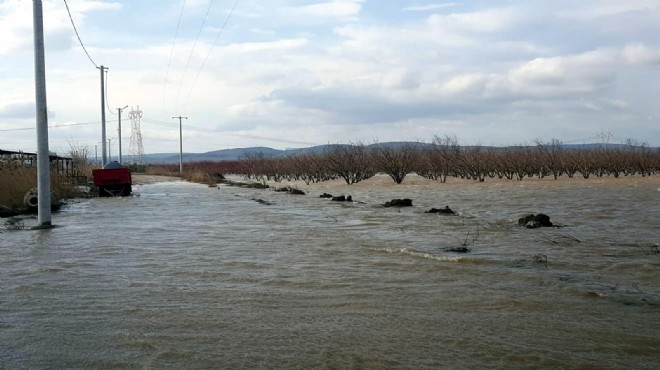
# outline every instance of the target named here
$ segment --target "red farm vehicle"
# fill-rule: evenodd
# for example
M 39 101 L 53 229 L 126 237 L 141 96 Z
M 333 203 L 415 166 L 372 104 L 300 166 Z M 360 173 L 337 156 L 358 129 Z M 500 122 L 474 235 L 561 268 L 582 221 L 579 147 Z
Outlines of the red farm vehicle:
M 98 193 L 100 197 L 120 196 L 129 196 L 132 191 L 132 179 L 130 171 L 117 162 L 110 162 L 102 169 L 97 169 L 93 170 L 94 185 L 98 188 Z

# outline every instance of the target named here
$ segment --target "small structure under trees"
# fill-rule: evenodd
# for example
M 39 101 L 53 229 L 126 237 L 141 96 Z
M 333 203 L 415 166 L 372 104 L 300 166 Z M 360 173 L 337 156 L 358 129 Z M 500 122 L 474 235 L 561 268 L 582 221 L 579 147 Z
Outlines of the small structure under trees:
M 37 163 L 37 154 L 19 151 L 8 151 L 0 149 L 0 163 L 28 167 L 36 167 Z M 55 155 L 50 155 L 49 158 L 51 169 L 59 174 L 72 175 L 74 170 L 73 159 L 68 157 L 63 157 Z

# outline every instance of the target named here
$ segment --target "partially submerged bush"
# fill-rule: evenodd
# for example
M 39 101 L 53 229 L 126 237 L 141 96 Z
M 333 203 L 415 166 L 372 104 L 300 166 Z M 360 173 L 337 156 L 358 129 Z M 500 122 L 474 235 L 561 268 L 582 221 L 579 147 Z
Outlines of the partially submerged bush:
M 37 169 L 34 167 L 29 167 L 21 165 L 15 165 L 4 163 L 0 163 L 0 208 L 6 211 L 22 212 L 25 208 L 24 199 L 25 195 L 32 189 L 37 187 Z M 77 188 L 75 182 L 70 178 L 63 174 L 59 174 L 53 170 L 50 175 L 51 189 L 59 199 L 63 199 L 77 197 L 81 195 L 83 191 Z
M 8 219 L 4 222 L 4 226 L 6 230 L 11 231 L 25 230 L 25 224 L 22 218 L 18 217 L 12 217 Z
M 4 164 L 0 164 L 0 203 L 5 209 L 16 210 L 23 208 L 23 199 L 26 193 L 37 185 L 36 168 L 27 167 L 16 165 Z

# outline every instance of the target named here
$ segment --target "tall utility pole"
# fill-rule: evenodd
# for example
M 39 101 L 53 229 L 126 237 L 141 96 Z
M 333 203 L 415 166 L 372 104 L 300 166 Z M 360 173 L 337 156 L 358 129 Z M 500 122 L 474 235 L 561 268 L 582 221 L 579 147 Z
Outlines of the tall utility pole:
M 101 107 L 102 129 L 102 166 L 104 167 L 108 163 L 107 159 L 106 138 L 106 131 L 105 108 L 105 94 L 104 77 L 104 73 L 108 68 L 101 65 L 100 67 L 96 67 L 100 70 L 101 82 Z
M 178 118 L 179 122 L 180 130 L 180 174 L 182 177 L 183 173 L 182 146 L 182 119 L 188 119 L 188 117 L 179 116 L 177 117 L 172 117 L 172 119 L 174 119 Z
M 118 154 L 119 159 L 119 163 L 122 164 L 123 163 L 122 159 L 122 155 L 121 136 L 121 121 L 122 111 L 128 107 L 127 105 L 122 108 L 117 108 L 118 114 L 118 130 L 119 150 L 119 156 Z
M 45 71 L 45 59 L 43 25 L 43 12 L 41 0 L 33 0 L 34 54 L 35 82 L 37 142 L 37 169 L 38 191 L 38 222 L 37 229 L 52 228 L 51 217 L 50 163 L 49 155 L 47 105 Z

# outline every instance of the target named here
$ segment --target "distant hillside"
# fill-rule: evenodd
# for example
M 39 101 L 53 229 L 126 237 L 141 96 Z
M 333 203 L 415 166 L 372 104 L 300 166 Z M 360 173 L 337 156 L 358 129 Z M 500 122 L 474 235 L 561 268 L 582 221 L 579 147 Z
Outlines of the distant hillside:
M 183 162 L 213 161 L 224 161 L 237 160 L 248 154 L 256 154 L 261 153 L 266 157 L 274 157 L 290 155 L 294 155 L 302 153 L 321 153 L 329 147 L 335 146 L 341 144 L 329 144 L 304 148 L 280 150 L 267 147 L 256 147 L 225 149 L 201 153 L 183 153 Z M 148 154 L 144 156 L 147 163 L 158 164 L 179 163 L 179 153 L 160 153 L 158 154 Z M 421 148 L 429 147 L 433 144 L 416 142 L 389 142 L 366 145 L 370 147 L 378 145 L 384 145 L 392 147 L 397 147 L 405 145 L 412 145 Z M 567 145 L 562 145 L 563 148 L 572 150 L 602 148 L 604 144 L 571 144 Z M 622 144 L 605 144 L 606 149 L 628 149 L 630 146 Z M 651 150 L 658 150 L 658 148 L 652 147 Z M 462 147 L 469 148 L 474 146 L 463 146 Z
M 304 153 L 320 153 L 329 147 L 340 144 L 328 144 L 304 148 L 280 150 L 267 147 L 255 147 L 226 149 L 201 153 L 183 153 L 183 158 L 184 162 L 212 161 L 222 161 L 237 160 L 248 154 L 256 154 L 261 153 L 266 157 L 274 157 Z M 146 154 L 145 159 L 147 163 L 156 164 L 179 163 L 179 153 L 159 153 L 157 154 Z M 430 144 L 415 142 L 387 142 L 389 143 L 372 144 L 367 146 L 381 145 L 394 146 L 394 147 L 409 144 L 421 147 L 430 146 Z

